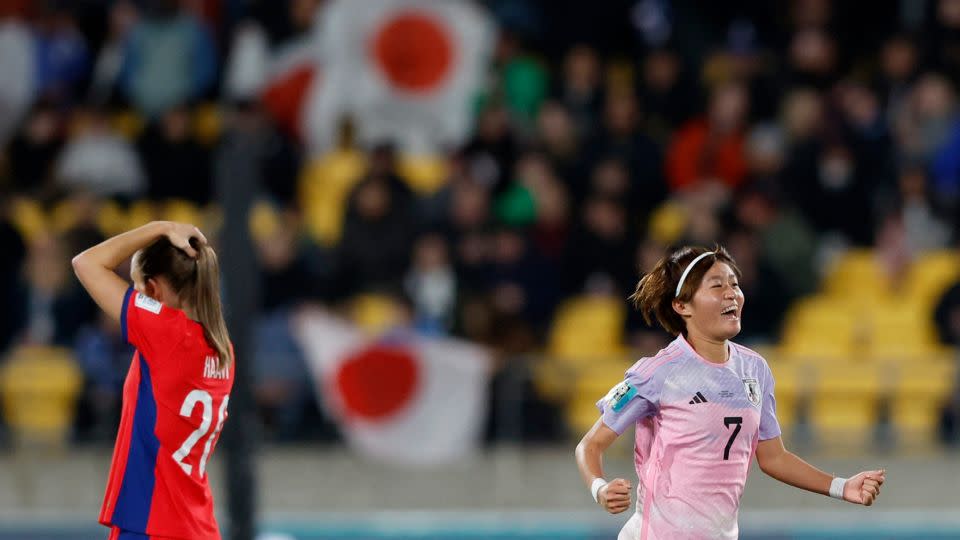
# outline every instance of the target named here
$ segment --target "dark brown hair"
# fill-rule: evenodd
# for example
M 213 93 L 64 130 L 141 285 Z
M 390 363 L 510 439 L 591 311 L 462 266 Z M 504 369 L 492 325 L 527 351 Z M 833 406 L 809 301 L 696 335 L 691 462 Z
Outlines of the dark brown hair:
M 692 260 L 704 253 L 711 253 L 696 263 L 689 273 L 676 299 L 686 302 L 690 301 L 699 287 L 707 271 L 717 262 L 723 262 L 729 265 L 739 279 L 741 273 L 731 255 L 721 245 L 716 245 L 713 250 L 697 247 L 686 246 L 673 250 L 658 261 L 652 270 L 641 278 L 636 287 L 635 291 L 629 298 L 642 315 L 647 324 L 653 325 L 655 320 L 665 330 L 673 335 L 686 334 L 686 322 L 672 307 L 677 285 L 683 272 Z
M 209 345 L 218 352 L 218 367 L 222 369 L 231 362 L 230 340 L 221 307 L 218 259 L 213 248 L 208 245 L 201 245 L 197 239 L 191 238 L 190 242 L 197 254 L 195 259 L 173 245 L 165 236 L 139 251 L 135 259 L 144 282 L 151 277 L 164 276 L 181 299 L 193 308 Z

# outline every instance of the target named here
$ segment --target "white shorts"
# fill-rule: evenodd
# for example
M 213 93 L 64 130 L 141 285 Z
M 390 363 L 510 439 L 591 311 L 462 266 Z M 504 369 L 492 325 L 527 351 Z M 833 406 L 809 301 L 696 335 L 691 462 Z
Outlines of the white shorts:
M 641 535 L 641 530 L 642 518 L 640 512 L 635 512 L 631 518 L 625 523 L 620 532 L 617 540 L 639 540 Z

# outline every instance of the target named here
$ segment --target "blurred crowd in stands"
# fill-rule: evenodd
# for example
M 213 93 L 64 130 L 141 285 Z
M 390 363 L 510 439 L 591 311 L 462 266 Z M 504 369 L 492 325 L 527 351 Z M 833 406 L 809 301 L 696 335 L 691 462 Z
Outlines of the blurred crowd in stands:
M 312 153 L 255 98 L 230 95 L 223 75 L 236 28 L 258 24 L 275 52 L 310 31 L 324 3 L 319 0 L 6 0 L 0 12 L 0 353 L 27 342 L 72 347 L 87 380 L 77 430 L 77 440 L 111 441 L 118 412 L 118 397 L 132 351 L 74 281 L 68 259 L 113 231 L 103 224 L 104 203 L 122 211 L 175 200 L 201 210 L 215 206 L 217 162 L 225 158 L 222 141 L 233 130 L 254 130 L 261 136 L 262 200 L 271 210 L 268 223 L 254 234 L 262 279 L 262 315 L 257 327 L 256 393 L 268 434 L 277 441 L 338 437 L 319 410 L 288 320 L 299 306 L 311 302 L 339 308 L 361 293 L 388 295 L 403 305 L 417 330 L 458 336 L 493 346 L 505 359 L 541 351 L 555 311 L 566 298 L 587 294 L 627 298 L 640 275 L 673 244 L 726 245 L 738 262 L 747 301 L 740 342 L 775 343 L 790 302 L 816 291 L 825 267 L 845 249 L 873 246 L 893 277 L 922 253 L 956 247 L 960 222 L 960 0 L 841 2 L 822 0 L 704 2 L 659 0 L 552 1 L 485 0 L 499 32 L 485 87 L 476 100 L 475 130 L 469 143 L 433 157 L 444 173 L 439 188 L 415 189 L 404 173 L 402 152 L 389 140 L 365 149 L 354 142 L 350 119 L 343 119 L 338 147 Z M 933 314 L 942 342 L 960 345 L 960 282 L 946 291 Z M 624 332 L 637 355 L 655 350 L 669 338 L 631 314 Z M 530 438 L 560 437 L 547 404 L 532 403 Z M 51 227 L 26 231 L 16 210 L 25 199 L 49 214 Z M 334 178 L 342 195 L 323 187 Z

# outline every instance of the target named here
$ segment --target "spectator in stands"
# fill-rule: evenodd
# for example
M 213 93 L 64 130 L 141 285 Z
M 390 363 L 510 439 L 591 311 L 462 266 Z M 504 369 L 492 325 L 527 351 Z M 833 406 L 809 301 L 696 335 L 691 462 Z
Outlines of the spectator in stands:
M 122 66 L 119 74 L 121 87 L 129 100 L 141 111 L 148 116 L 155 116 L 178 104 L 204 97 L 214 84 L 217 70 L 217 56 L 209 32 L 196 17 L 180 7 L 179 0 L 148 0 L 142 15 L 133 28 L 123 54 Z
M 63 121 L 57 109 L 49 102 L 41 101 L 36 104 L 28 115 L 23 125 L 10 144 L 9 149 L 10 171 L 13 191 L 33 196 L 48 197 L 51 190 L 51 172 L 64 144 L 64 136 Z
M 510 129 L 508 110 L 500 103 L 489 103 L 479 114 L 476 131 L 472 139 L 464 148 L 464 153 L 472 177 L 478 182 L 498 194 L 507 188 L 518 151 L 516 141 Z
M 293 334 L 292 318 L 297 308 L 305 303 L 321 299 L 330 277 L 311 267 L 300 240 L 298 218 L 292 211 L 278 211 L 266 225 L 255 233 L 255 248 L 261 276 L 260 296 L 261 302 L 260 311 L 255 322 L 256 333 L 253 374 L 254 394 L 269 437 L 282 441 L 294 440 L 309 431 L 304 424 L 304 415 L 314 397 L 311 380 L 307 370 L 303 352 Z
M 338 246 L 336 258 L 339 269 L 340 293 L 347 296 L 368 290 L 399 292 L 402 278 L 408 266 L 411 249 L 416 229 L 416 222 L 409 201 L 389 178 L 372 175 L 355 186 L 348 203 L 343 234 Z
M 446 232 L 452 260 L 456 271 L 459 286 L 465 295 L 473 295 L 485 290 L 489 261 L 491 243 L 488 229 L 491 222 L 489 191 L 468 178 L 464 178 L 457 181 L 451 186 L 449 207 L 444 227 Z
M 718 182 L 733 189 L 739 186 L 745 178 L 746 166 L 743 151 L 744 138 L 743 133 L 747 110 L 747 94 L 745 88 L 737 83 L 729 83 L 718 87 L 712 92 L 707 116 L 688 122 L 676 132 L 667 152 L 665 167 L 671 192 L 685 190 L 702 183 Z
M 558 290 L 554 271 L 531 246 L 526 231 L 516 227 L 502 226 L 494 234 L 492 240 L 490 273 L 488 278 L 489 296 L 493 311 L 496 346 L 504 347 L 509 353 L 529 352 L 547 327 L 558 299 Z
M 203 206 L 209 202 L 211 193 L 211 182 L 210 155 L 208 150 L 195 139 L 192 133 L 190 110 L 181 104 L 166 111 L 144 131 L 137 143 L 137 150 L 142 159 L 147 178 L 147 194 L 153 200 L 184 199 Z
M 0 253 L 4 253 L 0 260 L 0 305 L 5 306 L 0 312 L 0 357 L 2 357 L 15 338 L 21 331 L 24 320 L 25 306 L 23 300 L 24 296 L 24 281 L 25 277 L 22 273 L 22 269 L 27 253 L 26 245 L 20 233 L 7 218 L 6 197 L 0 197 Z
M 4 70 L 4 76 L 0 78 L 0 145 L 5 145 L 35 98 L 35 86 L 32 74 L 34 69 L 33 41 L 28 28 L 21 19 L 0 16 L 0 64 Z
M 623 195 L 630 206 L 640 215 L 636 218 L 643 222 L 649 213 L 666 195 L 666 189 L 661 172 L 663 165 L 661 153 L 656 144 L 640 131 L 640 116 L 639 105 L 632 89 L 621 89 L 608 92 L 604 105 L 602 129 L 587 153 L 589 161 L 595 162 L 601 159 L 617 159 L 626 166 L 628 174 L 628 186 Z
M 960 347 L 960 280 L 946 290 L 937 303 L 934 313 L 934 320 L 940 342 L 953 347 Z M 960 380 L 958 380 L 952 393 L 941 413 L 940 424 L 940 435 L 943 442 L 956 445 L 960 443 Z
M 932 159 L 949 139 L 953 127 L 957 121 L 957 110 L 955 90 L 948 79 L 942 75 L 929 71 L 923 73 L 913 86 L 904 106 L 892 120 L 899 152 L 904 160 L 926 162 Z
M 581 141 L 578 137 L 569 111 L 557 101 L 547 101 L 541 106 L 537 122 L 537 138 L 546 156 L 557 175 L 562 179 L 568 182 L 578 181 L 583 174 L 583 160 L 580 149 Z
M 945 291 L 937 303 L 934 314 L 934 318 L 940 342 L 947 345 L 956 346 L 960 346 L 960 282 L 957 282 Z
M 54 2 L 44 2 L 34 24 L 35 70 L 36 95 L 61 103 L 69 103 L 78 96 L 83 83 L 87 80 L 91 59 L 84 36 L 80 33 L 66 4 Z
M 429 233 L 419 237 L 414 245 L 411 267 L 404 279 L 405 292 L 411 301 L 413 309 L 413 324 L 417 330 L 424 333 L 446 335 L 451 328 L 455 319 L 455 310 L 457 306 L 457 279 L 450 261 L 446 243 L 441 234 Z
M 75 121 L 78 126 L 75 134 L 65 146 L 56 166 L 55 174 L 58 185 L 69 191 L 77 190 L 90 192 L 102 197 L 135 198 L 145 193 L 146 183 L 140 159 L 133 146 L 112 128 L 104 111 L 96 108 L 88 108 L 80 111 Z
M 836 79 L 838 66 L 837 50 L 835 41 L 824 28 L 812 26 L 806 26 L 794 32 L 790 39 L 787 53 L 788 59 L 785 87 L 800 87 L 807 86 L 823 90 L 827 89 Z
M 301 226 L 297 216 L 291 210 L 280 210 L 255 236 L 255 245 L 261 276 L 261 310 L 268 312 L 279 310 L 289 310 L 302 303 L 324 299 L 329 295 L 327 280 L 316 278 L 325 277 L 322 270 L 314 267 L 310 262 L 299 233 Z
M 596 195 L 587 200 L 583 206 L 579 222 L 572 233 L 562 267 L 565 285 L 564 290 L 569 294 L 598 293 L 622 298 L 626 296 L 635 277 L 634 258 L 634 248 L 636 241 L 629 225 L 626 210 L 618 199 L 603 195 Z
M 744 228 L 735 231 L 727 236 L 726 243 L 741 272 L 739 283 L 744 295 L 751 299 L 749 308 L 742 313 L 743 329 L 738 338 L 747 343 L 771 343 L 779 338 L 780 324 L 792 297 L 791 292 L 779 275 L 764 258 L 759 231 Z
M 101 48 L 94 67 L 89 93 L 89 97 L 92 103 L 100 105 L 119 101 L 119 80 L 120 72 L 124 58 L 124 50 L 132 30 L 136 24 L 140 14 L 131 0 L 117 0 L 109 9 L 109 27 L 105 42 Z
M 96 306 L 70 276 L 68 251 L 62 238 L 47 234 L 34 239 L 29 246 L 25 264 L 26 278 L 24 324 L 19 340 L 32 344 L 70 346 L 75 343 L 76 335 L 80 328 L 94 320 L 97 314 Z
M 917 74 L 919 54 L 915 38 L 906 34 L 895 34 L 885 41 L 880 53 L 880 67 L 878 75 L 874 83 L 884 109 L 887 114 L 887 120 L 895 116 L 904 105 Z
M 562 74 L 558 87 L 552 91 L 553 98 L 562 103 L 571 114 L 578 136 L 583 140 L 590 140 L 598 128 L 597 123 L 602 105 L 602 82 L 601 67 L 596 51 L 587 45 L 580 44 L 572 47 L 565 55 Z
M 643 61 L 641 75 L 643 83 L 640 87 L 640 103 L 644 110 L 643 117 L 644 130 L 660 143 L 666 143 L 673 130 L 690 119 L 692 105 L 698 103 L 699 98 L 694 87 L 687 78 L 681 60 L 676 52 L 668 48 L 658 48 L 647 54 Z
M 78 437 L 82 440 L 86 439 L 101 442 L 108 442 L 115 436 L 117 424 L 119 420 L 120 403 L 125 375 L 128 369 L 133 349 L 121 336 L 119 326 L 102 312 L 94 321 L 79 328 L 74 345 L 77 361 L 84 377 L 84 385 L 78 417 Z
M 960 84 L 960 59 L 957 58 L 956 51 L 960 44 L 960 3 L 954 0 L 936 0 L 935 5 L 935 17 L 929 20 L 924 35 L 927 41 L 928 63 L 934 68 L 950 75 L 953 79 L 954 84 Z

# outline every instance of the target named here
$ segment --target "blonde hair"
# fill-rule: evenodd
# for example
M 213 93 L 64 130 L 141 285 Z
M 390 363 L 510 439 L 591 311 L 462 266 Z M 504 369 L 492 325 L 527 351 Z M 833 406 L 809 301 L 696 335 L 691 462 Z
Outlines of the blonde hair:
M 135 263 L 143 281 L 153 277 L 164 276 L 178 296 L 193 308 L 196 316 L 204 331 L 204 336 L 208 343 L 218 354 L 218 368 L 222 369 L 230 364 L 232 358 L 229 335 L 223 314 L 220 296 L 220 276 L 218 259 L 214 250 L 208 245 L 201 245 L 195 237 L 190 240 L 191 245 L 198 254 L 194 259 L 171 244 L 168 238 L 163 237 L 138 252 L 134 258 Z

